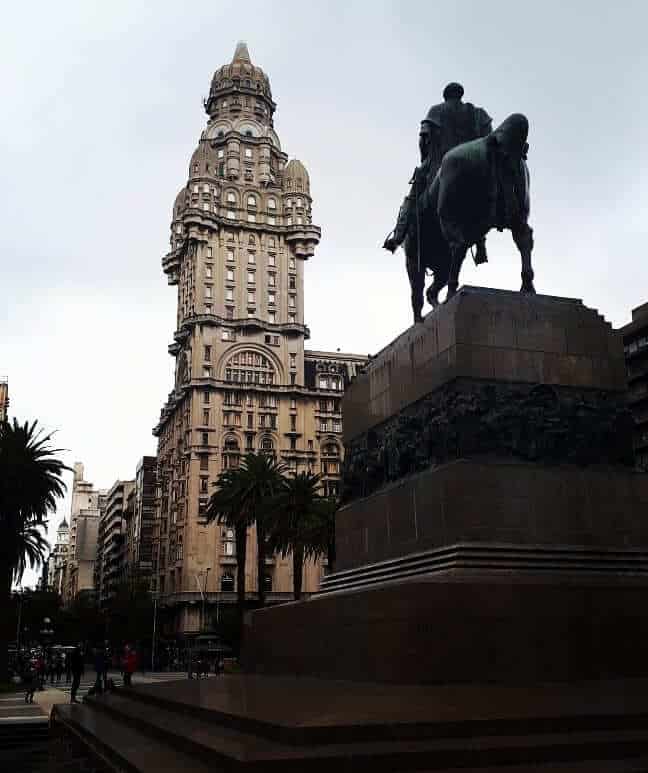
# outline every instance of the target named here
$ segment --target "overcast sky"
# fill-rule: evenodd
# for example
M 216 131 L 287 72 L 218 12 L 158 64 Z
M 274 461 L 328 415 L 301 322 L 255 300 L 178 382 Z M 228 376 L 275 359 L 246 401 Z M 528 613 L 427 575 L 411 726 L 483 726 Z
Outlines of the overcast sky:
M 0 33 L 0 167 L 4 182 L 0 192 L 0 374 L 9 377 L 12 414 L 56 430 L 67 461 L 83 460 L 87 478 L 103 488 L 133 475 L 138 457 L 156 452 L 151 430 L 172 384 L 172 361 L 166 350 L 174 329 L 176 296 L 159 267 L 168 246 L 170 214 L 175 195 L 186 182 L 189 160 L 206 120 L 202 106 L 214 69 L 231 60 L 237 39 L 247 40 L 253 62 L 269 75 L 277 108 L 275 125 L 286 153 L 303 161 L 310 173 L 314 221 L 322 226 L 322 242 L 306 269 L 306 317 L 312 333 L 308 347 L 367 353 L 376 351 L 410 324 L 409 291 L 400 250 L 394 257 L 379 247 L 392 225 L 417 157 L 418 123 L 451 79 L 465 84 L 465 99 L 485 107 L 497 124 L 513 111 L 528 115 L 537 291 L 582 298 L 618 327 L 629 319 L 632 307 L 648 300 L 647 24 L 648 6 L 643 0 L 608 2 L 390 2 L 371 0 L 200 2 L 61 1 L 7 4 Z M 520 261 L 508 234 L 488 237 L 490 264 L 476 268 L 466 260 L 461 282 L 518 290 Z M 50 536 L 69 507 L 67 499 L 51 522 Z

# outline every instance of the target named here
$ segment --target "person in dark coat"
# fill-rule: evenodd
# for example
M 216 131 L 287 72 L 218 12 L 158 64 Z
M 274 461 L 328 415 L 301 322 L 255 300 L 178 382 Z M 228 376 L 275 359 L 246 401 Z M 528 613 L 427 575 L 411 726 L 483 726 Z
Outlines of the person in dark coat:
M 76 647 L 70 654 L 72 679 L 71 694 L 71 703 L 79 703 L 76 697 L 76 694 L 80 685 L 81 677 L 84 672 L 84 660 L 80 647 Z
M 108 664 L 105 650 L 101 647 L 97 647 L 95 651 L 94 665 L 96 674 L 95 689 L 96 693 L 100 693 L 107 690 L 108 682 Z

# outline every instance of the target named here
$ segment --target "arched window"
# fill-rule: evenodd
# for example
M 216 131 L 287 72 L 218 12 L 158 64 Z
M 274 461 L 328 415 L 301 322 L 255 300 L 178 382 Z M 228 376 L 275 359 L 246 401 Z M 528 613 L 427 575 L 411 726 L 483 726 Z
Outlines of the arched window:
M 221 592 L 234 592 L 235 588 L 235 584 L 234 577 L 230 572 L 227 572 L 222 575 L 221 580 Z
M 297 198 L 296 202 L 296 206 L 298 207 L 302 207 L 303 205 L 303 201 L 301 198 Z
M 273 198 L 269 198 L 267 203 L 268 209 L 276 209 L 276 200 Z
M 225 440 L 223 445 L 222 464 L 223 469 L 237 468 L 239 464 L 240 450 L 240 446 L 237 438 L 233 436 L 229 436 Z
M 257 203 L 256 198 L 254 195 L 248 195 L 247 199 L 247 203 L 248 207 L 256 207 Z
M 196 161 L 193 165 L 193 172 L 197 174 L 199 170 L 199 163 L 197 162 Z
M 262 438 L 261 442 L 260 451 L 267 453 L 274 453 L 274 444 L 272 438 L 266 436 Z
M 227 360 L 225 366 L 224 381 L 245 384 L 276 384 L 275 370 L 270 360 L 264 355 L 258 352 L 244 350 L 236 353 Z
M 237 199 L 235 193 L 231 191 L 229 191 L 228 190 L 226 199 L 228 203 L 236 203 Z
M 248 238 L 248 244 L 254 246 L 256 246 L 256 243 L 254 235 L 250 234 Z

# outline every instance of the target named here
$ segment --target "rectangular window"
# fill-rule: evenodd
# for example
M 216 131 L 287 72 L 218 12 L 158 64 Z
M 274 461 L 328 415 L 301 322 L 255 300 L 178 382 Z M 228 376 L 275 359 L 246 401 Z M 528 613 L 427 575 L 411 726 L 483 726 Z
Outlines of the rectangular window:
M 296 267 L 295 258 L 291 257 L 290 259 L 289 257 L 289 269 L 294 270 Z
M 212 296 L 212 287 L 208 285 L 206 285 L 205 288 L 205 297 L 207 298 L 211 298 Z
M 268 224 L 273 225 L 277 224 L 276 223 L 276 218 L 273 216 L 268 216 L 267 220 Z
M 294 313 L 289 313 L 288 318 L 289 316 L 289 322 L 292 323 L 296 323 L 296 314 Z
M 290 353 L 290 368 L 296 368 L 296 354 L 294 353 Z
M 247 427 L 249 428 L 253 428 L 253 415 L 252 413 L 248 413 L 247 416 Z
M 199 186 L 198 184 L 194 184 L 192 190 L 192 192 L 196 194 L 199 193 Z
M 272 311 L 270 311 L 268 316 L 269 318 L 269 322 L 275 324 L 276 322 L 276 312 Z
M 211 265 L 209 265 L 205 267 L 205 277 L 209 279 L 213 278 L 213 269 Z
M 212 312 L 212 305 L 210 304 L 205 304 L 205 313 L 207 314 L 211 314 Z
M 292 224 L 292 217 L 287 217 L 286 224 L 289 226 L 293 225 Z
M 296 415 L 291 415 L 290 417 L 290 421 L 291 431 L 296 431 Z
M 256 223 L 256 215 L 254 214 L 248 214 L 247 217 L 247 221 L 251 223 Z
M 206 446 L 209 445 L 209 433 L 207 432 L 203 432 L 202 435 L 202 445 Z
M 244 154 L 245 158 L 252 158 L 252 152 L 251 148 L 247 148 L 247 146 L 244 150 Z
M 272 306 L 275 305 L 276 301 L 276 293 L 272 291 L 271 290 L 268 294 L 268 304 Z
M 211 353 L 212 347 L 209 345 L 205 345 L 204 348 L 204 360 L 207 361 L 211 361 Z
M 247 274 L 247 278 L 248 284 L 254 284 L 255 282 L 255 272 L 253 271 L 248 271 Z
M 210 366 L 205 366 L 203 369 L 203 377 L 207 378 L 211 378 L 212 372 L 212 370 Z
M 254 264 L 256 263 L 256 259 L 255 254 L 254 252 L 249 252 L 248 255 L 248 263 L 250 264 Z
M 206 250 L 206 254 L 208 258 L 211 258 L 213 255 L 213 249 L 211 246 L 207 246 Z
M 205 389 L 203 392 L 203 401 L 206 405 L 210 403 L 210 393 L 209 389 Z
M 223 158 L 224 156 L 224 149 L 220 148 L 222 149 L 218 149 L 217 154 L 217 158 Z
M 229 341 L 233 340 L 233 336 L 232 331 L 225 329 L 223 329 L 221 335 L 221 340 L 224 341 Z
M 248 304 L 255 304 L 255 293 L 253 292 L 248 292 Z
M 229 319 L 233 319 L 234 311 L 233 307 L 227 305 L 226 310 L 226 318 Z
M 309 440 L 308 441 L 308 450 L 311 451 L 313 450 L 313 440 L 311 439 Z
M 208 477 L 202 477 L 201 475 L 200 480 L 200 493 L 207 493 L 208 491 L 208 481 L 209 481 Z
M 296 450 L 296 439 L 295 437 L 291 437 L 290 440 L 290 449 L 292 450 Z
M 290 374 L 290 381 L 291 385 L 294 385 L 296 382 L 296 373 L 292 372 Z
M 294 275 L 290 275 L 289 278 L 289 289 L 296 289 L 296 278 Z
M 235 260 L 234 252 L 232 251 L 227 251 L 226 256 L 227 261 L 229 261 L 231 262 Z
M 291 398 L 290 405 L 290 409 L 292 410 L 296 410 L 297 406 L 297 402 L 295 398 Z
M 319 380 L 319 388 L 322 389 L 328 389 L 328 379 L 325 377 L 320 377 Z
M 342 425 L 341 421 L 337 420 L 333 420 L 333 431 L 336 432 L 342 432 Z
M 276 256 L 274 255 L 268 255 L 268 265 L 271 266 L 276 266 Z
M 296 305 L 296 298 L 294 295 L 290 295 L 289 298 L 289 307 L 294 308 Z
M 226 214 L 227 218 L 230 219 L 235 219 L 235 214 L 233 211 L 229 210 L 228 210 Z
M 226 272 L 226 277 L 227 281 L 232 282 L 234 281 L 234 270 L 230 268 L 228 268 Z
M 272 287 L 276 286 L 276 275 L 273 273 L 269 273 L 268 276 L 268 284 L 271 288 Z
M 200 469 L 203 470 L 208 470 L 208 468 L 209 458 L 207 454 L 201 454 L 199 455 L 200 461 Z
M 226 291 L 226 300 L 231 301 L 235 300 L 234 299 L 233 294 L 234 292 L 232 288 L 227 288 Z
M 327 420 L 321 418 L 319 427 L 321 432 L 327 432 L 328 430 L 328 424 Z
M 203 185 L 203 193 L 209 193 L 209 184 L 205 183 Z

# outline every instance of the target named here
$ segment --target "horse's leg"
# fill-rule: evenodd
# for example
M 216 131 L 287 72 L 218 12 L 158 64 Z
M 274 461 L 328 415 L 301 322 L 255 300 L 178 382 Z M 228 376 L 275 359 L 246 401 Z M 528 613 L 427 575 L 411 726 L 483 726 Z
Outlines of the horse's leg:
M 533 232 L 529 224 L 525 222 L 512 229 L 512 235 L 515 243 L 520 253 L 522 262 L 522 270 L 521 275 L 522 281 L 521 292 L 532 293 L 536 292 L 533 284 L 534 274 L 532 266 L 531 257 L 533 246 Z
M 414 324 L 422 322 L 422 309 L 424 300 L 423 296 L 425 271 L 423 267 L 419 267 L 418 254 L 411 244 L 406 242 L 406 266 L 411 289 L 411 302 L 414 319 Z
M 446 270 L 445 272 L 441 269 L 437 269 L 434 274 L 434 279 L 432 284 L 426 292 L 426 297 L 431 306 L 435 308 L 439 305 L 438 294 L 448 282 L 448 275 Z
M 453 241 L 450 245 L 451 260 L 448 281 L 448 289 L 446 301 L 456 294 L 458 287 L 460 270 L 468 248 L 468 246 L 465 242 Z

